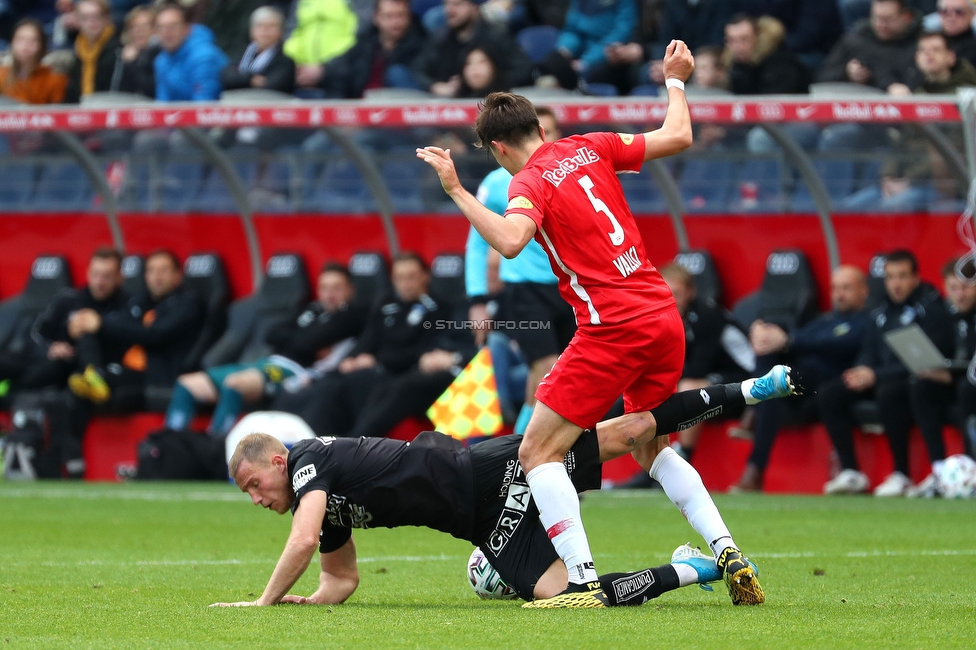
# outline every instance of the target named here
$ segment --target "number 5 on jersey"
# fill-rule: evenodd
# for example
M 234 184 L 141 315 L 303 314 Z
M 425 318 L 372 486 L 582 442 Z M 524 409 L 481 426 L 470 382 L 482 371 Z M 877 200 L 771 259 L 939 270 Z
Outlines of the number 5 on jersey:
M 618 247 L 624 242 L 625 236 L 624 232 L 620 224 L 603 200 L 596 197 L 593 193 L 594 184 L 587 174 L 578 179 L 578 182 L 585 191 L 595 211 L 604 213 L 609 219 L 614 230 L 608 234 L 613 245 Z

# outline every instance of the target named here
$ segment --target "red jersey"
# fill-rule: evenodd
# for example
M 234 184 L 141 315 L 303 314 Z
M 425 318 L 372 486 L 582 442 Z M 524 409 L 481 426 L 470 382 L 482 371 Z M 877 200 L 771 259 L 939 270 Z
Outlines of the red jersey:
M 574 309 L 578 326 L 621 323 L 675 304 L 670 289 L 647 258 L 638 228 L 626 201 L 616 173 L 636 173 L 643 164 L 645 146 L 643 134 L 594 133 L 568 137 L 553 143 L 544 143 L 529 159 L 525 167 L 515 175 L 509 187 L 509 203 L 504 216 L 520 214 L 531 218 L 537 225 L 536 239 L 547 253 L 563 297 Z

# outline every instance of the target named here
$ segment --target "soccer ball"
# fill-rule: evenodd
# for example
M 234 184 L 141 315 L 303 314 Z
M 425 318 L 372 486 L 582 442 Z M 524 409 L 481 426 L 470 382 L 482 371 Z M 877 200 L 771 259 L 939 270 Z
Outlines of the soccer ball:
M 939 482 L 943 496 L 947 498 L 970 498 L 976 494 L 976 462 L 968 456 L 961 454 L 957 454 L 946 459 L 938 477 Z
M 476 547 L 470 556 L 467 567 L 467 577 L 472 588 L 479 598 L 486 599 L 510 600 L 518 597 L 514 589 L 502 580 L 483 553 L 480 548 Z

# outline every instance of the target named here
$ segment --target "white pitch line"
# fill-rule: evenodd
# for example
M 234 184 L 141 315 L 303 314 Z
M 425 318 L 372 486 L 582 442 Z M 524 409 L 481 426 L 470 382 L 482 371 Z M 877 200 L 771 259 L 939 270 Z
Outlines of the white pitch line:
M 231 492 L 226 493 L 216 492 L 204 492 L 172 493 L 161 491 L 93 491 L 60 489 L 42 490 L 20 489 L 2 489 L 0 493 L 0 499 L 15 498 L 39 499 L 43 498 L 60 499 L 101 500 L 173 501 L 222 502 L 246 502 L 247 498 L 243 493 Z
M 277 559 L 269 557 L 265 559 L 182 560 L 147 560 L 127 562 L 92 560 L 85 560 L 74 562 L 3 562 L 4 566 L 12 567 L 23 566 L 65 567 L 104 566 L 108 567 L 143 566 L 154 567 L 251 565 L 273 564 Z M 857 551 L 838 554 L 824 554 L 813 552 L 769 553 L 751 553 L 750 557 L 762 559 L 855 558 L 890 557 L 916 556 L 937 557 L 976 556 L 976 549 L 946 549 L 944 550 L 898 551 Z M 462 561 L 464 556 L 440 554 L 436 555 L 377 556 L 357 558 L 359 563 L 370 563 Z M 604 554 L 596 553 L 597 557 L 606 558 L 614 557 L 614 554 Z
M 12 567 L 21 566 L 39 566 L 56 568 L 67 567 L 102 567 L 121 567 L 130 566 L 134 567 L 207 566 L 241 565 L 258 564 L 274 564 L 277 558 L 270 557 L 263 559 L 186 560 L 147 560 L 126 562 L 120 561 L 84 560 L 73 562 L 60 562 L 48 561 L 35 563 L 29 562 L 3 562 L 4 566 Z M 358 558 L 359 563 L 399 562 L 461 561 L 466 557 L 441 554 L 422 556 L 387 556 L 365 557 Z

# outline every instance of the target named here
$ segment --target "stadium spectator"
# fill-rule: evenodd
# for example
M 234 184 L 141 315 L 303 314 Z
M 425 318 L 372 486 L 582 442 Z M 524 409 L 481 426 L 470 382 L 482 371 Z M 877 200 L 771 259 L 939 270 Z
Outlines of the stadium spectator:
M 458 98 L 483 98 L 492 92 L 509 90 L 504 71 L 501 67 L 502 55 L 488 44 L 484 43 L 472 48 L 466 55 L 461 77 L 461 85 L 458 94 Z
M 365 330 L 351 354 L 339 364 L 338 372 L 328 374 L 302 391 L 293 395 L 284 394 L 275 400 L 275 409 L 300 414 L 319 435 L 329 435 L 377 437 L 386 435 L 398 422 L 410 415 L 423 417 L 431 404 L 443 393 L 474 353 L 469 331 L 444 330 L 434 325 L 450 318 L 451 310 L 427 295 L 430 274 L 424 261 L 416 253 L 402 252 L 394 259 L 392 271 L 393 292 L 376 303 L 367 319 Z M 456 339 L 444 336 L 445 333 L 459 335 Z
M 176 383 L 165 420 L 166 428 L 176 431 L 188 429 L 199 404 L 217 404 L 207 432 L 214 435 L 225 437 L 234 425 L 246 402 L 252 404 L 279 392 L 285 381 L 293 384 L 295 389 L 310 381 L 310 370 L 321 372 L 332 370 L 351 348 L 364 326 L 364 311 L 353 301 L 354 289 L 347 268 L 337 264 L 327 264 L 319 275 L 317 283 L 317 298 L 288 319 L 267 331 L 266 340 L 273 351 L 272 355 L 249 363 L 224 365 L 180 376 Z
M 119 56 L 120 42 L 111 19 L 111 8 L 106 0 L 80 0 L 76 5 L 75 12 L 79 21 L 79 32 L 74 43 L 74 58 L 64 99 L 68 103 L 78 103 L 81 97 L 97 92 L 112 90 L 117 88 L 122 75 L 122 63 Z
M 151 98 L 155 97 L 154 61 L 161 49 L 153 40 L 155 13 L 150 7 L 137 6 L 126 14 L 120 39 L 122 46 L 120 56 L 122 63 L 122 77 L 117 88 L 119 91 L 140 94 Z
M 696 66 L 689 83 L 696 87 L 728 90 L 729 86 L 728 70 L 723 55 L 724 50 L 720 46 L 701 46 L 694 54 Z
M 810 70 L 815 70 L 823 61 L 843 32 L 837 5 L 829 0 L 736 0 L 739 11 L 756 18 L 770 16 L 780 21 L 786 30 L 786 34 L 784 43 L 787 50 L 794 54 Z
M 77 368 L 78 356 L 73 338 L 69 334 L 67 325 L 70 314 L 80 309 L 89 307 L 102 313 L 119 308 L 124 304 L 125 298 L 120 289 L 122 280 L 119 268 L 121 258 L 116 251 L 109 249 L 98 249 L 93 254 L 87 270 L 87 286 L 82 289 L 66 289 L 57 294 L 50 304 L 34 323 L 31 331 L 32 345 L 16 353 L 5 351 L 0 358 L 0 379 L 13 381 L 13 389 L 27 390 L 49 387 L 63 387 L 71 373 Z
M 155 24 L 156 32 L 162 50 L 153 62 L 156 85 L 156 99 L 162 101 L 213 101 L 219 98 L 221 90 L 220 73 L 227 63 L 227 56 L 214 44 L 213 33 L 204 25 L 191 25 L 188 20 L 186 10 L 178 4 L 166 4 L 158 11 Z
M 213 32 L 216 45 L 222 51 L 226 53 L 236 53 L 244 50 L 254 38 L 252 32 L 254 11 L 262 5 L 271 4 L 265 0 L 205 0 L 197 3 L 205 7 L 201 22 Z
M 844 30 L 849 31 L 860 21 L 869 17 L 870 13 L 870 8 L 872 0 L 837 0 L 838 8 L 840 12 L 841 20 Z M 936 10 L 936 0 L 906 0 L 905 5 L 914 10 L 921 15 L 928 15 Z
M 590 83 L 607 83 L 616 86 L 620 95 L 628 95 L 634 87 L 648 84 L 648 62 L 653 58 L 654 46 L 658 39 L 660 13 L 663 4 L 662 0 L 637 0 L 637 27 L 628 39 L 606 45 L 604 49 L 605 62 L 592 65 L 586 75 Z
M 272 90 L 290 94 L 295 90 L 295 63 L 281 50 L 284 22 L 284 16 L 278 9 L 271 7 L 259 7 L 250 15 L 250 28 L 251 42 L 238 53 L 224 69 L 221 75 L 221 82 L 224 90 L 251 88 Z
M 513 259 L 500 259 L 497 263 L 497 277 L 503 284 L 498 300 L 500 312 L 499 318 L 508 321 L 541 322 L 550 324 L 546 329 L 516 329 L 504 332 L 491 332 L 489 343 L 494 359 L 499 337 L 515 341 L 525 362 L 529 367 L 524 386 L 524 401 L 514 427 L 515 434 L 523 433 L 532 415 L 535 405 L 535 391 L 545 375 L 549 372 L 575 332 L 576 324 L 572 308 L 559 296 L 556 277 L 552 272 L 548 256 L 539 243 L 533 240 Z M 467 238 L 465 266 L 466 291 L 472 302 L 469 312 L 469 320 L 482 323 L 490 318 L 486 302 L 497 291 L 492 288 L 492 268 L 500 255 L 490 247 L 481 235 L 472 227 Z M 478 201 L 497 214 L 503 214 L 509 203 L 508 188 L 513 176 L 503 168 L 498 168 L 485 177 L 477 191 Z M 554 142 L 562 137 L 556 118 L 552 111 L 543 107 L 535 108 L 547 142 Z M 476 333 L 478 344 L 482 343 L 487 332 Z
M 864 492 L 868 487 L 868 477 L 860 472 L 854 450 L 852 430 L 854 426 L 853 407 L 855 401 L 872 398 L 876 400 L 894 462 L 894 470 L 874 491 L 875 496 L 904 496 L 910 486 L 908 437 L 912 422 L 908 371 L 884 340 L 884 333 L 916 322 L 945 355 L 951 354 L 952 338 L 948 315 L 941 297 L 936 288 L 920 281 L 916 257 L 910 251 L 896 250 L 886 256 L 884 281 L 886 295 L 881 305 L 872 312 L 856 365 L 843 373 L 840 379 L 824 384 L 820 390 L 819 401 L 820 415 L 838 454 L 842 471 L 823 487 L 826 494 Z
M 60 291 L 33 324 L 32 337 L 37 347 L 20 374 L 14 377 L 14 387 L 23 389 L 49 387 L 64 388 L 70 375 L 78 370 L 104 363 L 120 363 L 125 351 L 120 345 L 101 346 L 91 337 L 78 337 L 71 326 L 72 317 L 81 310 L 102 316 L 125 308 L 127 297 L 122 289 L 121 256 L 115 249 L 99 248 L 91 256 L 86 275 L 87 285 L 79 289 L 70 288 Z M 69 476 L 80 478 L 84 471 L 81 446 L 81 440 L 87 420 L 84 405 L 76 405 L 71 410 L 71 425 L 64 430 L 52 431 L 62 450 L 62 458 Z
M 150 8 L 149 4 L 143 0 L 109 0 L 111 11 L 111 17 L 114 24 L 119 25 L 123 25 L 126 17 L 135 9 L 141 7 Z
M 488 23 L 481 19 L 477 4 L 470 0 L 443 0 L 448 29 L 444 33 L 429 39 L 411 68 L 416 86 L 438 97 L 456 97 L 461 89 L 461 74 L 467 52 L 474 47 L 487 43 L 503 54 L 501 69 L 507 80 L 513 87 L 532 84 L 533 63 L 505 29 Z
M 947 261 L 942 272 L 944 285 L 954 338 L 953 353 L 950 357 L 957 369 L 935 369 L 918 374 L 910 383 L 909 389 L 913 414 L 923 437 L 932 467 L 932 474 L 908 491 L 908 497 L 932 497 L 938 494 L 938 476 L 945 458 L 945 447 L 942 435 L 944 426 L 951 421 L 962 431 L 967 453 L 973 455 L 973 447 L 967 429 L 967 416 L 976 409 L 976 390 L 967 377 L 964 369 L 976 354 L 976 285 L 959 277 L 956 270 L 958 258 Z M 976 277 L 973 262 L 969 261 L 961 270 L 966 279 Z M 957 408 L 960 416 L 957 421 L 952 412 L 953 407 Z
M 946 37 L 950 46 L 959 58 L 967 60 L 976 67 L 976 33 L 974 33 L 973 22 L 976 11 L 973 0 L 939 0 L 938 9 L 942 32 Z
M 757 356 L 757 371 L 781 362 L 790 365 L 801 377 L 806 396 L 794 403 L 798 410 L 805 413 L 808 407 L 815 407 L 816 392 L 823 383 L 838 379 L 845 370 L 853 366 L 868 326 L 868 314 L 864 311 L 868 290 L 865 274 L 855 266 L 839 266 L 831 275 L 831 310 L 791 333 L 773 323 L 756 320 L 750 328 L 750 341 Z M 753 427 L 753 448 L 742 476 L 729 491 L 736 492 L 762 491 L 764 474 L 778 431 L 787 417 L 788 409 L 769 408 L 771 401 L 756 405 Z
M 355 14 L 345 0 L 297 0 L 294 6 L 294 28 L 284 44 L 284 53 L 296 63 L 296 86 L 303 88 L 311 88 L 319 86 L 325 73 L 325 64 L 346 52 L 355 44 L 358 20 Z
M 634 0 L 572 0 L 566 19 L 554 49 L 539 66 L 543 73 L 554 75 L 563 88 L 576 89 L 580 78 L 588 82 L 597 81 L 589 75 L 595 67 L 601 79 L 607 62 L 607 50 L 609 46 L 628 42 L 633 37 L 637 24 L 637 8 Z
M 976 68 L 969 60 L 959 57 L 949 44 L 948 39 L 942 32 L 922 33 L 919 39 L 915 56 L 915 65 L 902 92 L 906 94 L 910 92 L 931 94 L 954 93 L 958 88 L 966 86 L 976 86 Z
M 920 31 L 920 20 L 906 5 L 904 0 L 872 0 L 869 20 L 860 23 L 844 35 L 825 60 L 817 75 L 817 82 L 846 81 L 874 86 L 887 91 L 894 84 L 904 84 L 914 56 L 916 41 Z
M 726 311 L 710 300 L 699 299 L 694 278 L 685 268 L 674 262 L 661 268 L 660 273 L 671 290 L 684 325 L 686 345 L 682 376 L 678 383 L 678 391 L 697 390 L 711 385 L 741 381 L 749 377 L 756 367 L 756 357 L 751 348 L 747 336 L 734 322 Z M 681 456 L 690 461 L 701 434 L 701 426 L 693 426 L 679 432 L 674 448 Z
M 664 85 L 663 55 L 668 44 L 673 40 L 682 40 L 693 52 L 702 46 L 709 45 L 719 46 L 723 44 L 725 26 L 730 18 L 735 12 L 735 4 L 726 0 L 666 0 L 657 43 L 652 47 L 653 57 L 649 71 L 649 79 L 653 84 Z
M 322 79 L 327 98 L 361 98 L 366 90 L 387 87 L 414 86 L 410 67 L 424 45 L 424 35 L 413 19 L 408 0 L 378 0 L 371 24 L 358 35 L 356 44 L 344 54 L 332 60 L 328 65 Z
M 41 25 L 34 19 L 26 18 L 17 23 L 12 36 L 10 63 L 0 68 L 0 89 L 4 96 L 30 104 L 50 104 L 63 102 L 68 79 L 40 62 L 47 52 L 47 38 Z
M 158 249 L 146 258 L 144 276 L 147 291 L 141 295 L 130 297 L 124 308 L 102 313 L 92 308 L 81 308 L 68 317 L 68 332 L 77 342 L 78 350 L 88 347 L 91 360 L 85 365 L 83 371 L 72 375 L 68 381 L 70 390 L 80 398 L 96 404 L 106 403 L 115 391 L 123 388 L 124 399 L 133 401 L 125 406 L 137 409 L 142 403 L 142 386 L 170 387 L 179 374 L 195 341 L 194 333 L 199 329 L 203 316 L 203 306 L 198 296 L 182 288 L 183 279 L 180 262 L 172 252 Z M 121 351 L 121 358 L 116 358 L 107 351 Z
M 798 94 L 807 92 L 809 84 L 809 74 L 806 68 L 784 45 L 785 30 L 781 22 L 771 17 L 755 19 L 745 14 L 737 14 L 731 18 L 725 29 L 726 59 L 728 65 L 729 87 L 733 93 L 741 95 L 768 94 Z

